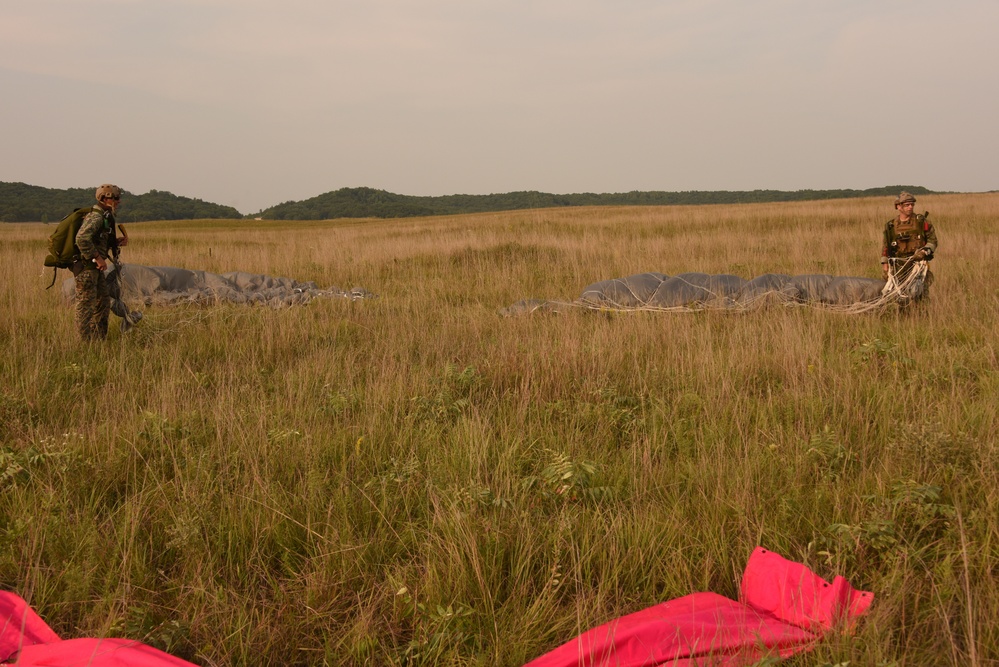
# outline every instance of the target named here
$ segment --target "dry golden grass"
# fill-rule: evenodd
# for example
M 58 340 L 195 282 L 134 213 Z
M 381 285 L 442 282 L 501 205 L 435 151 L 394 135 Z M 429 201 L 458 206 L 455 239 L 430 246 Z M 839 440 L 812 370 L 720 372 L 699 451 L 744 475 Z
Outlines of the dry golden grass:
M 0 225 L 2 428 L 0 499 L 0 584 L 23 593 L 64 636 L 110 633 L 138 638 L 204 664 L 520 664 L 597 623 L 694 590 L 733 595 L 746 557 L 758 543 L 876 593 L 875 606 L 854 637 L 835 640 L 791 664 L 991 664 L 999 659 L 997 564 L 996 339 L 998 195 L 937 195 L 917 203 L 931 212 L 941 241 L 931 304 L 914 315 L 847 316 L 809 309 L 775 309 L 747 314 L 568 313 L 502 319 L 496 310 L 526 297 L 572 300 L 591 282 L 647 271 L 731 273 L 747 278 L 770 272 L 877 276 L 881 227 L 893 210 L 882 200 L 706 207 L 557 209 L 427 219 L 306 222 L 200 222 L 132 224 L 126 262 L 218 271 L 245 270 L 376 292 L 378 300 L 314 302 L 302 309 L 153 307 L 136 331 L 92 347 L 77 343 L 71 316 L 39 268 L 50 225 Z

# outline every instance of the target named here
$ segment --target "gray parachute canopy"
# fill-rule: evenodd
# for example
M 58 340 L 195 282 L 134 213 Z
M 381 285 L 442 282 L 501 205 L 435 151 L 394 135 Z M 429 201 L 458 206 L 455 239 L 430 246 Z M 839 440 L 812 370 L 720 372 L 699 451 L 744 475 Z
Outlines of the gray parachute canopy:
M 500 312 L 507 315 L 542 310 L 552 311 L 565 307 L 578 307 L 596 309 L 686 311 L 714 309 L 731 310 L 747 310 L 769 304 L 812 305 L 850 312 L 862 312 L 882 308 L 891 303 L 906 302 L 918 299 L 922 292 L 925 263 L 919 270 L 911 272 L 902 286 L 896 281 L 819 274 L 803 275 L 765 274 L 749 280 L 727 274 L 684 273 L 674 276 L 651 272 L 597 282 L 585 288 L 579 298 L 572 303 L 531 299 L 518 302 Z
M 300 282 L 290 278 L 269 276 L 238 271 L 221 274 L 171 267 L 152 267 L 123 263 L 121 274 L 122 299 L 141 302 L 147 305 L 166 305 L 182 303 L 210 304 L 215 303 L 264 304 L 275 307 L 303 304 L 317 298 L 346 298 L 354 300 L 375 296 L 359 286 L 347 291 L 334 287 L 322 290 L 313 282 Z M 74 279 L 70 278 L 63 283 L 63 295 L 72 301 L 75 291 Z

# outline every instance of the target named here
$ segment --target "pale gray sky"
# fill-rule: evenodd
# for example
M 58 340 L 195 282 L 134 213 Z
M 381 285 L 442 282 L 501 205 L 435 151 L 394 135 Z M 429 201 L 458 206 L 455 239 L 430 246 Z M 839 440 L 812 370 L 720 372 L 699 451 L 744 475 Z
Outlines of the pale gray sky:
M 4 0 L 0 7 L 0 180 L 62 188 L 114 182 L 137 194 L 156 189 L 234 206 L 244 213 L 344 187 L 368 186 L 408 195 L 479 194 L 527 189 L 558 193 L 645 190 L 700 190 L 864 188 L 903 183 L 943 190 L 976 191 L 999 189 L 999 39 L 999 0 Z

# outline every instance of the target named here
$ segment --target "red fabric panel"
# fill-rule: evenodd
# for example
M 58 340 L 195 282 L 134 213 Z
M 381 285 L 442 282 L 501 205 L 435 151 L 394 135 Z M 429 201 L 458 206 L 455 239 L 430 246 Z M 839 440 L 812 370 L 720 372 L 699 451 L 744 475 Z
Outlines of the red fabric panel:
M 844 629 L 869 608 L 874 595 L 855 590 L 840 576 L 830 585 L 801 564 L 792 562 L 758 547 L 747 564 L 741 587 L 744 602 L 737 602 L 713 593 L 694 593 L 620 618 L 585 632 L 575 639 L 532 661 L 525 667 L 652 667 L 663 665 L 682 667 L 735 667 L 750 665 L 768 655 L 788 656 L 811 648 L 827 632 L 842 622 Z
M 19 667 L 196 667 L 190 663 L 136 641 L 121 639 L 103 639 L 81 638 L 27 647 L 22 650 L 15 664 Z
M 88 638 L 61 640 L 27 604 L 22 598 L 11 592 L 0 592 L 0 663 L 11 663 L 23 667 L 196 667 L 192 664 L 136 641 L 121 639 L 98 639 Z
M 731 656 L 729 661 L 717 660 L 710 664 L 735 665 L 752 663 L 764 654 L 756 646 L 776 647 L 812 642 L 816 636 L 771 617 L 762 615 L 749 607 L 714 593 L 695 593 L 625 616 L 583 633 L 576 639 L 529 663 L 529 667 L 647 667 L 665 664 L 681 666 L 703 664 L 695 658 L 709 656 Z
M 5 591 L 0 591 L 0 661 L 3 661 L 23 647 L 28 646 L 59 641 L 59 637 L 27 604 L 21 597 L 13 593 Z
M 837 576 L 830 584 L 802 564 L 789 561 L 773 552 L 757 547 L 749 559 L 742 579 L 741 594 L 744 603 L 764 613 L 768 613 L 787 623 L 819 633 L 831 630 L 841 623 L 847 629 L 852 628 L 856 618 L 865 613 L 873 601 L 873 596 L 870 592 L 856 591 L 843 577 Z

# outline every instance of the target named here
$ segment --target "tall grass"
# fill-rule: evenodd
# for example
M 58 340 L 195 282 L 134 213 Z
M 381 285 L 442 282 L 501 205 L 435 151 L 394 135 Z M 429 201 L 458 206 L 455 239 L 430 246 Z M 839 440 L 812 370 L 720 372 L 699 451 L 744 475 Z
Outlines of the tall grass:
M 373 301 L 325 301 L 285 310 L 232 306 L 150 308 L 138 329 L 94 346 L 77 342 L 71 315 L 39 268 L 50 225 L 0 225 L 0 378 L 0 584 L 25 596 L 60 635 L 128 635 L 202 664 L 371 664 L 518 665 L 608 619 L 696 590 L 736 596 L 744 562 L 757 543 L 875 593 L 875 605 L 854 636 L 839 638 L 788 664 L 992 664 L 999 659 L 996 401 L 999 392 L 996 347 L 998 194 L 925 197 L 941 238 L 931 302 L 918 312 L 864 317 L 782 307 L 749 314 L 566 313 L 502 319 L 496 310 L 526 297 L 572 300 L 591 282 L 645 271 L 733 273 L 747 278 L 770 272 L 877 276 L 881 226 L 893 211 L 880 199 L 744 206 L 558 209 L 395 221 L 149 223 L 131 226 L 127 262 L 265 273 L 378 293 Z

